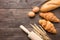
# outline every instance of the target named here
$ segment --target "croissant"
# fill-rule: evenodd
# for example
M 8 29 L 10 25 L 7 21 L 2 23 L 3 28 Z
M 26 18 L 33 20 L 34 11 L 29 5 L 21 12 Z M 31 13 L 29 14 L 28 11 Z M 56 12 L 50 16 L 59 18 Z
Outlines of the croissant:
M 41 20 L 39 20 L 39 24 L 47 31 L 51 33 L 57 33 L 55 28 L 53 24 L 49 21 L 47 21 L 43 19 Z
M 41 6 L 40 11 L 45 12 L 55 9 L 59 7 L 60 7 L 60 0 L 51 0 L 47 2 Z
M 47 20 L 54 22 L 60 22 L 60 18 L 59 20 L 52 12 L 46 12 L 44 13 L 40 13 L 39 15 Z

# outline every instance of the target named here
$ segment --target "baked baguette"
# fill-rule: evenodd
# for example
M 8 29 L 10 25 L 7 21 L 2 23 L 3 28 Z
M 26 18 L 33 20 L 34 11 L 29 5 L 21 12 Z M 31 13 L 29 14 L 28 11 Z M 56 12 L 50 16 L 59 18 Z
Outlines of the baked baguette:
M 60 7 L 60 0 L 51 0 L 47 2 L 41 6 L 40 11 L 45 12 L 55 9 L 59 7 Z
M 51 33 L 57 33 L 55 28 L 53 24 L 49 21 L 47 21 L 43 19 L 41 20 L 39 20 L 39 24 L 47 31 Z
M 60 18 L 59 20 L 52 12 L 47 12 L 43 13 L 38 14 L 43 18 L 50 21 L 55 22 L 60 22 Z

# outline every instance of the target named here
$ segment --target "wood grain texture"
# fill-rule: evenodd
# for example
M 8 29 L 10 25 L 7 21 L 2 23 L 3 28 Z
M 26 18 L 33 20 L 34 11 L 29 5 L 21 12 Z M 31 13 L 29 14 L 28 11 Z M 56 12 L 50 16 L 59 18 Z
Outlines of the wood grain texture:
M 22 24 L 29 30 L 31 31 L 32 30 L 32 27 L 29 25 L 31 23 L 33 24 L 33 23 L 36 23 L 37 25 L 40 25 L 38 24 L 38 21 L 41 18 L 39 16 L 37 13 L 36 15 L 35 18 L 32 19 L 32 18 L 30 18 L 27 15 L 28 12 L 31 11 L 33 6 L 40 6 L 43 2 L 45 2 L 46 0 L 43 1 L 42 0 L 0 0 L 0 40 L 31 40 L 27 37 L 27 34 L 23 32 L 19 27 Z M 52 40 L 60 40 L 60 23 L 53 23 L 55 26 L 57 30 L 57 34 L 55 35 L 48 33 L 48 34 Z M 54 12 L 54 13 L 58 18 L 60 18 L 60 8 L 57 9 L 51 12 Z M 30 4 L 28 5 L 28 4 Z M 40 3 L 39 2 L 40 2 Z M 30 5 L 30 6 L 29 6 Z
M 45 2 L 46 0 L 43 1 L 42 0 L 0 0 L 0 8 L 17 8 L 18 10 L 19 8 L 32 8 L 33 6 L 40 6 L 42 3 Z M 42 2 L 41 1 L 42 1 Z

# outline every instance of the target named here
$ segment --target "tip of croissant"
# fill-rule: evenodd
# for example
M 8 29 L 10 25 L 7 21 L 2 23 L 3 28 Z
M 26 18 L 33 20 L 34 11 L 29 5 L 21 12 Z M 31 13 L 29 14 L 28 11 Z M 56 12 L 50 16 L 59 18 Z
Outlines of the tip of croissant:
M 39 22 L 40 23 L 46 21 L 44 19 L 40 19 Z
M 38 16 L 42 16 L 41 17 L 45 15 L 46 14 L 42 12 L 38 14 L 40 15 Z
M 57 21 L 60 22 L 60 19 Z
M 52 33 L 56 34 L 57 32 L 55 28 Z
M 39 24 L 41 24 L 41 20 L 39 20 Z
M 57 19 L 56 22 L 60 22 L 60 19 Z

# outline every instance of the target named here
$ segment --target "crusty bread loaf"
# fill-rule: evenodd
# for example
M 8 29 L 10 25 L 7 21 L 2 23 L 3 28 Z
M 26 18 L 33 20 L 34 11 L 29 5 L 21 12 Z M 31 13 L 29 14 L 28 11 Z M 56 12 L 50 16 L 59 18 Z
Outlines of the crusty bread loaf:
M 57 8 L 60 7 L 60 0 L 51 0 L 42 5 L 40 9 L 42 12 L 46 12 Z

